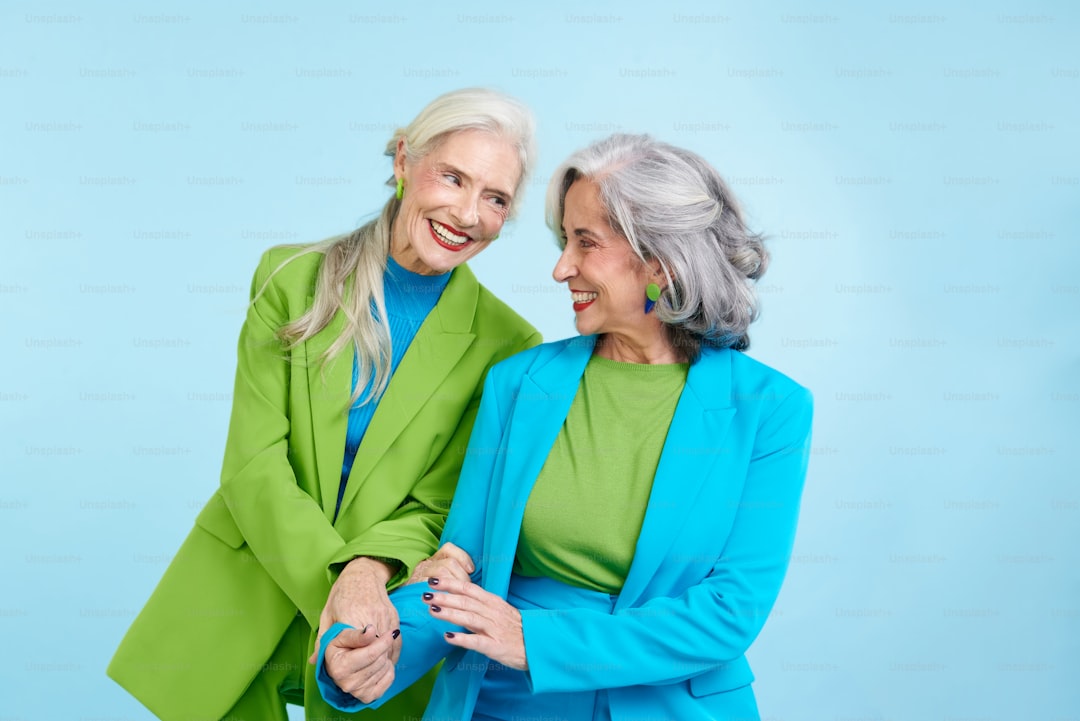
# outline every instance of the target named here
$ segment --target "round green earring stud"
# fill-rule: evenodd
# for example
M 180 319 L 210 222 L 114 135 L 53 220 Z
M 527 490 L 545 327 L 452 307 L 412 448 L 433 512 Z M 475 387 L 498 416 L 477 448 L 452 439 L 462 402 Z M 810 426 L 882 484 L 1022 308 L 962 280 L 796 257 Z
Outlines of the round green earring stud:
M 647 314 L 652 310 L 661 293 L 661 288 L 655 283 L 649 283 L 646 287 L 646 299 L 644 308 L 644 312 Z

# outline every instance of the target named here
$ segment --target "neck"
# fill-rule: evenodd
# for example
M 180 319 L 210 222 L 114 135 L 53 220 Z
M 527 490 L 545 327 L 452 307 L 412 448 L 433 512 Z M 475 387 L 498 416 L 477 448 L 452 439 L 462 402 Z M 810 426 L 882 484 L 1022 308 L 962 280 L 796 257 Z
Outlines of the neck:
M 640 339 L 614 333 L 605 334 L 597 338 L 594 353 L 607 359 L 622 362 L 644 364 L 662 364 L 685 363 L 687 359 L 670 344 L 662 331 L 647 339 Z
M 390 256 L 403 268 L 419 275 L 439 275 L 440 273 L 426 265 L 420 258 L 406 238 L 398 235 L 398 224 L 396 219 L 391 230 Z

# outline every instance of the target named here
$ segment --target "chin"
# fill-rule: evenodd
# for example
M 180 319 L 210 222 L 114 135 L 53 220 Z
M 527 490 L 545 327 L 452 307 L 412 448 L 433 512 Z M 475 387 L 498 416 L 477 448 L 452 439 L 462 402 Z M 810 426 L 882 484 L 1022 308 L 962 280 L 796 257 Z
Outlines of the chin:
M 465 262 L 467 258 L 447 252 L 431 259 L 430 267 L 441 273 L 450 271 Z
M 579 335 L 596 335 L 600 333 L 600 331 L 589 324 L 583 323 L 579 320 L 575 322 L 575 326 Z

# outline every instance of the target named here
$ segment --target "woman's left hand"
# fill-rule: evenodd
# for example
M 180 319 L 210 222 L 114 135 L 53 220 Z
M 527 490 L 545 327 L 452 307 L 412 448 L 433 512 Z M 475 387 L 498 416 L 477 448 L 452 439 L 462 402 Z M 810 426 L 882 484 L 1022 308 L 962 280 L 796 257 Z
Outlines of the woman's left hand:
M 442 577 L 429 579 L 430 591 L 423 594 L 423 599 L 434 616 L 467 629 L 470 633 L 446 633 L 446 642 L 452 645 L 476 651 L 508 667 L 520 670 L 528 670 L 520 612 L 501 597 L 486 591 L 478 585 L 450 578 Z
M 454 544 L 447 542 L 440 547 L 431 557 L 422 561 L 414 567 L 414 572 L 407 582 L 409 584 L 425 581 L 431 577 L 450 577 L 463 581 L 470 581 L 470 574 L 476 569 L 469 554 Z

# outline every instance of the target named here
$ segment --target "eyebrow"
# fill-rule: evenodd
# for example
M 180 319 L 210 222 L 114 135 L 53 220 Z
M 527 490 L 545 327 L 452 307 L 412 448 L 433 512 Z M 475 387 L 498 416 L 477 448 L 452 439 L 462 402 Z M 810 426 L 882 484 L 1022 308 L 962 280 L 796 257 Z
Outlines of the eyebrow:
M 574 235 L 579 237 L 586 235 L 595 238 L 599 239 L 601 237 L 593 231 L 587 228 L 576 228 L 574 231 Z M 568 234 L 564 226 L 560 224 L 560 229 L 563 235 L 567 236 Z
M 453 165 L 445 162 L 440 162 L 436 164 L 440 170 L 448 171 L 458 175 L 464 179 L 471 182 L 474 179 L 467 173 Z M 487 187 L 484 192 L 494 193 L 508 203 L 512 201 L 512 194 L 506 191 L 495 188 Z

